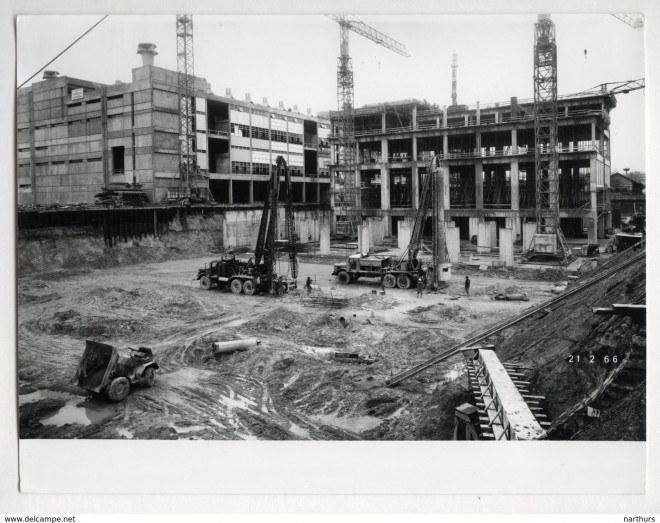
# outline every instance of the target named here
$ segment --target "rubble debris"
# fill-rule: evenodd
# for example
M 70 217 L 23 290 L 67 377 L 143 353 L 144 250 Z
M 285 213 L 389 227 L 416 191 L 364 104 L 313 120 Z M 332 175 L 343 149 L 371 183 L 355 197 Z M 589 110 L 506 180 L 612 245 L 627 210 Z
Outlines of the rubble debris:
M 500 293 L 494 296 L 494 300 L 505 301 L 529 301 L 529 297 L 525 293 L 505 294 Z
M 330 352 L 330 358 L 336 361 L 348 362 L 351 363 L 372 364 L 376 362 L 377 358 L 373 356 L 366 354 L 357 353 L 339 352 Z

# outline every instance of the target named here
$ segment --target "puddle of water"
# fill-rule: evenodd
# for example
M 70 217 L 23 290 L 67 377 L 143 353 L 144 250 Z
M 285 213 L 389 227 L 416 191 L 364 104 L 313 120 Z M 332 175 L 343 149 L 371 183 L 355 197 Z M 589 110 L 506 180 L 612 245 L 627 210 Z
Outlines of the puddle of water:
M 133 433 L 126 429 L 120 428 L 118 429 L 116 429 L 119 435 L 126 438 L 127 439 L 133 439 L 134 437 Z
M 70 400 L 55 413 L 41 419 L 40 422 L 44 425 L 62 426 L 66 424 L 75 424 L 86 425 L 95 424 L 114 414 L 117 410 L 115 405 L 96 405 L 84 407 L 75 405 L 81 400 L 77 399 Z
M 256 402 L 246 397 L 239 395 L 232 389 L 230 389 L 229 396 L 222 396 L 218 399 L 222 404 L 230 410 L 238 408 L 246 410 L 250 410 L 250 407 L 256 407 Z
M 399 408 L 387 417 L 387 419 L 393 419 L 397 418 L 403 413 L 404 413 L 406 407 L 404 406 L 403 406 Z
M 346 430 L 357 433 L 372 429 L 376 427 L 382 423 L 382 420 L 369 416 L 339 417 L 332 415 L 313 415 L 311 418 L 323 424 L 334 426 Z
M 295 374 L 288 380 L 284 383 L 282 388 L 285 389 L 291 386 L 300 376 L 299 374 Z
M 159 376 L 159 381 L 170 386 L 175 387 L 190 388 L 198 383 L 201 379 L 206 378 L 215 374 L 211 371 L 191 368 L 189 367 L 185 367 L 173 372 Z
M 312 439 L 308 430 L 294 423 L 291 423 L 289 429 L 287 429 L 295 435 L 299 437 L 307 439 Z
M 326 355 L 332 352 L 336 351 L 341 350 L 333 347 L 325 347 L 305 346 L 301 346 L 300 349 L 304 352 L 310 354 L 322 354 Z
M 249 317 L 244 317 L 233 320 L 228 322 L 223 325 L 223 327 L 235 327 L 240 326 L 250 321 L 251 317 L 247 316 Z
M 176 426 L 174 427 L 177 432 L 177 433 L 182 434 L 200 431 L 205 429 L 205 427 L 200 425 L 192 425 L 188 426 L 184 426 L 182 427 Z
M 45 399 L 59 399 L 68 400 L 73 397 L 71 394 L 49 390 L 38 390 L 28 394 L 19 395 L 19 405 L 23 405 Z

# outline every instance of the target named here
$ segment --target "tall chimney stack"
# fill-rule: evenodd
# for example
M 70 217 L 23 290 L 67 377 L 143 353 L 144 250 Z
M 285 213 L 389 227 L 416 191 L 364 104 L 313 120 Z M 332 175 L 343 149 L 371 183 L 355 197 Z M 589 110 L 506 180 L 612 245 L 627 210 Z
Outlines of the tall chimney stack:
M 154 66 L 154 57 L 159 54 L 156 50 L 156 45 L 152 43 L 140 43 L 138 46 L 137 54 L 140 54 L 142 57 L 142 66 Z

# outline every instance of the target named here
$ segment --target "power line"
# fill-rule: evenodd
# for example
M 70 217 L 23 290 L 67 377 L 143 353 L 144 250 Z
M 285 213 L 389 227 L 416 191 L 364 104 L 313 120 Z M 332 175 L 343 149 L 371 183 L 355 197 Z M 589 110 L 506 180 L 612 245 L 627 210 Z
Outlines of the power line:
M 106 18 L 110 15 L 105 15 L 96 23 L 86 31 L 55 57 L 37 71 L 20 85 L 18 86 L 18 90 L 19 89 L 36 76 L 43 70 L 61 56 L 80 40 L 102 22 Z

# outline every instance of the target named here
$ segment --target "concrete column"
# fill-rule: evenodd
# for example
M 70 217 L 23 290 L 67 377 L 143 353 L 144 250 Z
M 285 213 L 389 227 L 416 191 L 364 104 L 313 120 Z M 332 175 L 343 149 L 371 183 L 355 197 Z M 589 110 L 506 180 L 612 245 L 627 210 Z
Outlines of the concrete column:
M 325 255 L 330 254 L 330 222 L 325 222 L 320 224 L 320 254 Z
M 381 127 L 382 131 L 386 131 L 386 114 L 384 111 L 381 115 Z
M 450 210 L 450 190 L 449 169 L 446 165 L 440 168 L 440 174 L 442 181 L 442 188 L 443 206 L 444 210 Z
M 476 124 L 479 125 L 480 125 L 480 103 L 478 100 L 476 103 Z
M 488 224 L 490 239 L 490 244 L 489 242 L 490 247 L 497 247 L 498 243 L 497 242 L 497 223 L 494 221 L 485 222 Z
M 229 182 L 229 189 L 228 200 L 230 205 L 233 204 L 233 180 L 230 179 Z
M 398 248 L 402 250 L 408 247 L 411 239 L 412 229 L 412 224 L 410 220 L 401 220 L 397 222 L 398 228 Z
M 442 155 L 443 153 L 443 158 L 447 159 L 449 154 L 448 149 L 448 134 L 444 133 L 442 137 L 443 139 L 443 148 Z
M 490 232 L 489 227 L 487 222 L 479 222 L 477 230 L 477 252 L 481 254 L 490 252 Z
M 254 190 L 253 192 L 254 181 L 250 180 L 249 185 L 249 202 L 250 204 L 254 203 Z M 304 187 L 303 185 L 303 203 L 304 201 Z
M 511 202 L 511 210 L 519 210 L 519 167 L 518 160 L 512 160 L 510 167 L 510 180 Z
M 592 147 L 596 147 L 597 134 L 596 131 L 596 124 L 597 123 L 593 122 L 591 124 L 591 137 Z
M 517 155 L 517 131 L 516 129 L 512 129 L 511 134 L 511 154 L 515 155 L 516 153 Z
M 500 233 L 499 252 L 499 259 L 505 263 L 508 268 L 514 265 L 513 248 L 513 229 L 509 228 L 501 228 L 499 232 Z
M 478 231 L 479 219 L 478 217 L 469 217 L 468 226 L 469 224 L 469 239 L 471 240 L 473 236 L 478 235 Z
M 483 195 L 483 165 L 480 160 L 475 163 L 475 189 L 476 205 L 476 209 L 480 210 L 484 210 Z
M 527 222 L 523 224 L 523 234 L 522 239 L 523 243 L 522 245 L 523 251 L 527 251 L 533 248 L 533 240 L 536 230 L 536 224 L 533 222 Z
M 308 220 L 306 219 L 300 219 L 297 227 L 297 231 L 300 243 L 306 243 L 309 241 L 308 238 L 309 237 Z M 286 229 L 283 230 L 286 231 Z
M 442 126 L 443 128 L 447 128 L 447 107 L 445 104 L 443 107 L 442 122 Z
M 412 114 L 412 127 L 413 129 L 417 129 L 417 105 L 413 105 Z
M 460 231 L 458 227 L 452 226 L 448 226 L 446 229 L 446 236 L 447 248 L 449 256 L 449 261 L 452 263 L 460 263 L 461 260 L 460 255 Z
M 381 210 L 390 210 L 390 195 L 389 170 L 387 166 L 389 153 L 388 150 L 388 141 L 384 138 L 381 142 L 382 159 L 383 163 L 381 165 Z

